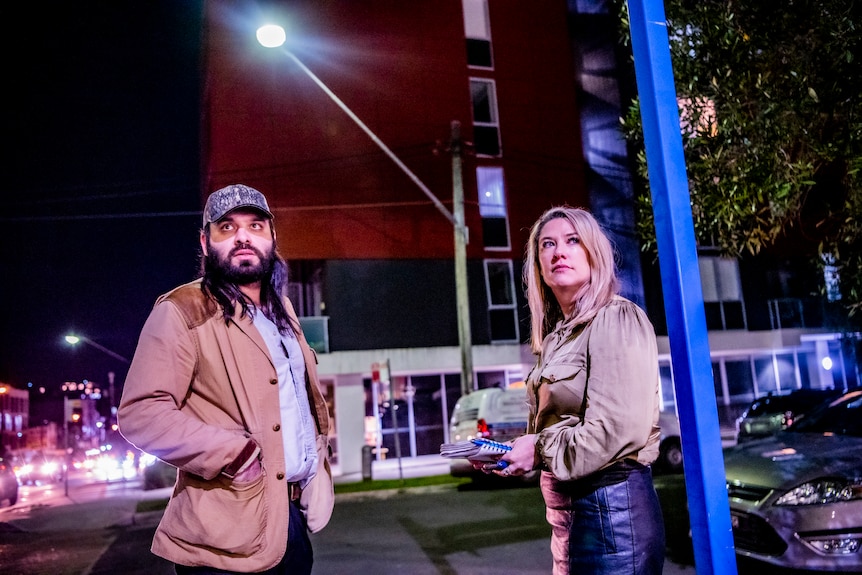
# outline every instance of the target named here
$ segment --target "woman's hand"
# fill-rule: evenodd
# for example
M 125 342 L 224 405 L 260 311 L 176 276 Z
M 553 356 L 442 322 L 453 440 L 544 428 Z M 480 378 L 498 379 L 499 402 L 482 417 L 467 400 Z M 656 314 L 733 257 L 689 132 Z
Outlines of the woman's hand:
M 521 476 L 531 471 L 537 467 L 538 459 L 535 448 L 537 437 L 535 434 L 528 434 L 515 439 L 510 443 L 512 450 L 503 455 L 500 460 L 508 463 L 506 468 L 499 470 L 493 470 L 493 473 L 503 476 Z

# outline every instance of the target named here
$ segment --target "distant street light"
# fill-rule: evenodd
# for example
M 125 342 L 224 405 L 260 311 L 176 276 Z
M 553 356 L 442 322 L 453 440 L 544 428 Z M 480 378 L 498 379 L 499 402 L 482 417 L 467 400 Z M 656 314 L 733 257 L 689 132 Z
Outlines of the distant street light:
M 284 46 L 286 39 L 285 30 L 280 25 L 269 24 L 259 27 L 255 35 L 262 46 L 269 48 L 282 48 L 285 54 L 316 84 L 325 92 L 330 99 L 350 117 L 369 137 L 421 190 L 454 227 L 455 237 L 455 249 L 456 307 L 462 368 L 461 379 L 462 394 L 469 394 L 473 389 L 473 371 L 467 278 L 466 247 L 468 240 L 468 229 L 465 224 L 463 187 L 461 169 L 461 160 L 460 123 L 454 120 L 451 125 L 451 148 L 453 160 L 453 212 L 449 212 L 445 206 L 434 194 L 354 112 L 290 50 Z

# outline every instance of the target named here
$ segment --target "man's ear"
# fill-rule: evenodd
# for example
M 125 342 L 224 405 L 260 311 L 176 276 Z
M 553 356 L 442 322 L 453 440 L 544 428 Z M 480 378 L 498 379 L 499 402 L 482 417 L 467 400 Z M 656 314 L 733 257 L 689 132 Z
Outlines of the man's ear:
M 200 243 L 203 255 L 205 256 L 208 255 L 207 250 L 207 245 L 206 236 L 204 232 L 200 232 Z

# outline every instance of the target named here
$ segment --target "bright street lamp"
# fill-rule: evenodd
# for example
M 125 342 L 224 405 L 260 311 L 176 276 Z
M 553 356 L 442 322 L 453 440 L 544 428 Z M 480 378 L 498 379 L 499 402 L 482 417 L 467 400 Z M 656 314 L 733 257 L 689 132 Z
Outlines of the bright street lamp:
M 123 356 L 84 336 L 70 334 L 64 336 L 65 341 L 71 345 L 75 345 L 80 342 L 83 342 L 93 346 L 105 353 L 129 365 L 130 360 Z
M 461 378 L 462 395 L 469 394 L 473 388 L 473 370 L 467 282 L 466 247 L 468 240 L 468 229 L 465 224 L 463 187 L 461 171 L 461 161 L 460 122 L 453 121 L 451 127 L 452 138 L 453 178 L 453 212 L 450 213 L 444 205 L 431 191 L 358 116 L 319 79 L 292 51 L 285 47 L 286 33 L 280 25 L 266 24 L 257 29 L 256 35 L 258 42 L 263 46 L 269 48 L 282 48 L 285 54 L 316 84 L 320 87 L 335 104 L 344 111 L 395 164 L 412 180 L 454 227 L 455 252 L 456 306 L 462 369 Z

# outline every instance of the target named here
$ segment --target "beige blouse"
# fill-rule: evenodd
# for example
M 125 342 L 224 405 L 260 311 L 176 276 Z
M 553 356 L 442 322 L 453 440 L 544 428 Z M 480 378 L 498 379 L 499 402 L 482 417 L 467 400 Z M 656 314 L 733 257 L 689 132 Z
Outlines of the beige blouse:
M 537 451 L 547 469 L 559 480 L 572 480 L 584 477 L 623 458 L 632 458 L 647 466 L 656 460 L 659 448 L 659 377 L 655 331 L 644 311 L 627 299 L 617 296 L 588 323 L 566 328 L 559 326 L 543 340 L 541 356 L 527 378 L 528 400 L 530 407 L 529 433 L 537 433 Z

